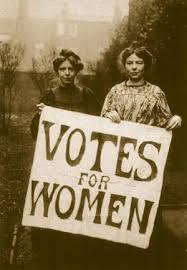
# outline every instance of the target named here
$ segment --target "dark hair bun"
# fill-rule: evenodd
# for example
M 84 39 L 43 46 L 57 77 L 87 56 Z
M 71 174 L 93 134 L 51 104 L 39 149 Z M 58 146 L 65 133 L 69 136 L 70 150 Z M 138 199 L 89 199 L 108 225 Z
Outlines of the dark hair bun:
M 55 72 L 58 72 L 59 66 L 66 60 L 70 61 L 70 62 L 77 72 L 81 71 L 84 67 L 84 65 L 83 65 L 79 56 L 71 50 L 66 49 L 62 49 L 59 54 L 59 58 L 58 56 L 53 62 L 53 65 Z

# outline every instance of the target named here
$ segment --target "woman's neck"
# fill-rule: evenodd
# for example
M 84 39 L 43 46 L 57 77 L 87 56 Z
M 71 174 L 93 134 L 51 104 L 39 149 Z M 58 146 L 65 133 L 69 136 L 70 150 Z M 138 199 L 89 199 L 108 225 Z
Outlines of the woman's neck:
M 129 86 L 141 86 L 145 84 L 145 80 L 143 79 L 142 79 L 138 81 L 134 81 L 129 79 L 126 81 L 126 85 Z
M 65 88 L 68 90 L 69 89 L 75 88 L 74 87 L 74 83 L 72 84 L 63 84 L 61 81 L 60 86 L 60 87 Z

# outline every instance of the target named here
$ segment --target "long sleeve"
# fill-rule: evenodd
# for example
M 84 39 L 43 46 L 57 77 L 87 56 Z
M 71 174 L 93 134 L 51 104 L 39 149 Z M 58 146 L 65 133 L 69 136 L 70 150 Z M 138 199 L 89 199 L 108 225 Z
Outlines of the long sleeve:
M 109 93 L 107 95 L 104 102 L 103 107 L 101 111 L 101 116 L 104 117 L 105 117 L 107 113 L 111 111 L 116 110 L 116 103 L 115 99 L 116 97 L 114 92 L 112 88 Z
M 170 119 L 171 119 L 172 115 L 168 104 L 164 93 L 158 88 L 157 93 L 155 94 L 157 99 L 154 110 L 155 118 L 155 122 L 154 124 L 159 127 L 166 127 L 167 124 Z
M 40 102 L 40 103 L 44 103 L 45 105 L 52 106 L 54 105 L 55 98 L 54 94 L 51 90 L 47 90 L 49 91 L 46 91 L 44 95 L 41 97 Z
M 38 127 L 40 118 L 40 114 L 37 112 L 34 116 L 31 122 L 30 129 L 33 140 L 35 141 L 37 137 L 38 131 Z M 46 92 L 40 100 L 40 103 L 45 103 L 43 104 L 47 105 L 51 106 L 54 102 L 54 95 L 52 91 L 46 91 Z

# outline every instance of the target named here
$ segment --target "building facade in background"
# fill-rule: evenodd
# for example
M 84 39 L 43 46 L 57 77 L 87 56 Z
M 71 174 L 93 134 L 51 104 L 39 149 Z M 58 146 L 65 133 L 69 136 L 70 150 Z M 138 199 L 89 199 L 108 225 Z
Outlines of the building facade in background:
M 0 1 L 0 41 L 6 41 L 11 39 L 19 41 L 26 46 L 25 56 L 21 66 L 21 70 L 29 70 L 31 67 L 32 57 L 37 57 L 37 55 L 43 48 L 54 48 L 58 49 L 65 48 L 70 48 L 80 54 L 84 62 L 92 61 L 97 59 L 104 49 L 108 46 L 116 24 L 120 22 L 122 15 L 118 2 L 114 0 L 105 14 L 104 5 L 102 7 L 102 1 L 91 1 L 84 0 L 85 4 L 85 10 L 82 8 L 82 12 L 78 11 L 76 5 L 73 6 L 73 1 L 47 0 L 13 0 Z M 89 12 L 86 12 L 86 4 L 91 7 Z M 93 3 L 97 8 L 94 12 Z

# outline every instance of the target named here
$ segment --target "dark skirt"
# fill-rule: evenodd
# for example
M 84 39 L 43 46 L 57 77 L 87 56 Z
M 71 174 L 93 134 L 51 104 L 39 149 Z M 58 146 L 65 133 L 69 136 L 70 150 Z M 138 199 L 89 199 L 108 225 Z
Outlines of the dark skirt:
M 158 211 L 157 217 L 155 223 L 154 229 L 148 249 L 142 249 L 131 246 L 94 238 L 92 238 L 80 235 L 71 234 L 45 229 L 32 228 L 32 237 L 33 259 L 34 265 L 33 270 L 58 270 L 62 269 L 65 270 L 78 270 L 91 269 L 95 270 L 104 269 L 114 269 L 147 270 L 145 269 L 156 270 L 167 269 L 167 262 L 165 257 L 164 259 L 164 237 L 165 233 L 162 224 L 161 211 Z

